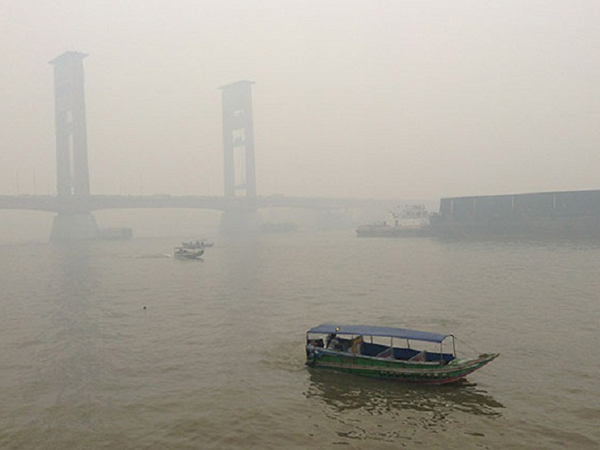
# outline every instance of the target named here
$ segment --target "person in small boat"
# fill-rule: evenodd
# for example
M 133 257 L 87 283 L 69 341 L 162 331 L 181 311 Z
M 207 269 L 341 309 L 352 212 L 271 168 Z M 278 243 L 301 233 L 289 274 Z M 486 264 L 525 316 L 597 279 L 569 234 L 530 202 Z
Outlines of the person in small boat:
M 328 349 L 335 350 L 343 350 L 343 347 L 338 338 L 336 333 L 330 333 L 327 337 L 326 342 L 326 346 Z
M 313 339 L 309 341 L 309 344 L 315 347 L 323 348 L 324 347 L 324 343 L 323 339 Z

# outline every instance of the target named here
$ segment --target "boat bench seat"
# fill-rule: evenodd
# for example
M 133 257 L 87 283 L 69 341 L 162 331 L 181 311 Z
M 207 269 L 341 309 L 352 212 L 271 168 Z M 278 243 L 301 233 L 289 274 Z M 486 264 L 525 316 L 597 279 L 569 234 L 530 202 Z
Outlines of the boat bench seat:
M 416 350 L 405 348 L 395 348 L 394 351 L 394 356 L 396 359 L 403 360 L 409 360 L 413 358 L 419 354 L 420 352 Z
M 392 356 L 392 352 L 390 348 L 386 348 L 386 349 L 379 353 L 380 354 L 375 355 L 376 357 L 385 358 L 389 358 Z
M 438 362 L 442 360 L 447 363 L 453 360 L 454 356 L 451 354 L 435 352 L 423 351 L 409 359 L 413 361 L 432 362 Z
M 445 353 L 441 354 L 438 352 L 422 351 L 418 351 L 413 349 L 399 348 L 394 348 L 394 357 L 397 359 L 410 361 L 439 362 L 441 358 L 446 363 L 454 359 L 454 355 Z
M 362 354 L 367 356 L 378 357 L 391 357 L 390 347 L 383 345 L 364 342 L 362 348 Z M 393 357 L 396 359 L 407 360 L 419 353 L 418 351 L 410 349 L 394 348 L 393 351 Z
M 362 345 L 362 355 L 376 357 L 390 357 L 389 352 L 390 347 L 384 345 L 365 342 Z M 393 353 L 393 357 L 396 359 L 408 361 L 421 353 L 422 352 L 413 349 L 403 348 L 394 348 Z M 424 355 L 427 362 L 437 362 L 443 359 L 445 363 L 452 361 L 455 357 L 451 354 L 445 353 L 441 355 L 439 352 L 431 352 L 427 351 Z
M 389 353 L 390 346 L 366 342 L 363 342 L 361 352 L 362 355 L 374 357 L 390 357 Z M 407 361 L 419 354 L 421 351 L 405 348 L 394 348 L 393 358 Z M 427 351 L 425 354 L 425 361 L 430 362 L 439 362 L 442 358 L 446 364 L 447 363 L 453 360 L 454 356 L 451 354 L 445 353 L 441 355 L 439 352 L 431 352 Z
M 365 342 L 363 342 L 362 347 L 362 355 L 374 357 L 379 355 L 382 352 L 389 348 L 388 346 L 377 344 Z
M 409 357 L 409 361 L 420 362 L 426 362 L 427 360 L 427 353 L 426 351 L 422 351 L 418 353 L 410 358 Z
M 432 361 L 430 362 L 440 361 L 440 359 L 443 359 L 446 364 L 456 358 L 451 354 L 446 353 L 442 353 L 444 354 L 427 352 L 427 356 L 426 361 Z

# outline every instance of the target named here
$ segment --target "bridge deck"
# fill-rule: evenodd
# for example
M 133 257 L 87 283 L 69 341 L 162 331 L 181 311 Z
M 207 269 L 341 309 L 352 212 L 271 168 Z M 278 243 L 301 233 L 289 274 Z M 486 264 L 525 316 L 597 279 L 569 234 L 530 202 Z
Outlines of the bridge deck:
M 39 196 L 21 195 L 19 196 L 0 196 L 0 209 L 31 210 L 65 213 L 86 212 L 109 209 L 129 209 L 144 208 L 148 209 L 171 208 L 183 208 L 208 209 L 224 211 L 236 209 L 255 210 L 265 208 L 302 208 L 316 210 L 332 210 L 373 207 L 393 208 L 402 200 L 360 199 L 291 197 L 277 195 L 271 196 L 240 197 L 196 196 L 178 196 L 164 195 L 142 196 L 95 195 L 85 197 L 60 198 L 56 196 Z

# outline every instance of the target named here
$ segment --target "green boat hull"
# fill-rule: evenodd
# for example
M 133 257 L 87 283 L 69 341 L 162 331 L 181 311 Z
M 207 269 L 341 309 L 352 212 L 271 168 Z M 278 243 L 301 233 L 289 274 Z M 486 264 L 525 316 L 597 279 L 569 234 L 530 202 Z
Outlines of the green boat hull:
M 454 382 L 463 378 L 487 364 L 500 355 L 496 354 L 484 354 L 472 359 L 455 359 L 447 363 L 429 362 L 415 362 L 399 360 L 391 358 L 368 357 L 344 352 L 338 352 L 309 346 L 307 348 L 307 359 L 306 364 L 311 367 L 319 369 L 326 369 L 369 377 L 395 380 L 400 381 L 427 384 L 445 384 Z

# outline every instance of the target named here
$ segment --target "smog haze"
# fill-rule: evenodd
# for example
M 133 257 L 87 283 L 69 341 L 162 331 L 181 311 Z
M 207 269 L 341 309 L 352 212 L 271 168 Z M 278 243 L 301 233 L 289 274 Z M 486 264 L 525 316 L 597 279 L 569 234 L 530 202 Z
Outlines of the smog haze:
M 258 195 L 378 198 L 424 198 L 562 190 L 598 189 L 600 121 L 600 65 L 598 58 L 600 3 L 593 1 L 452 1 L 236 1 L 39 1 L 29 2 L 2 0 L 0 4 L 0 118 L 1 140 L 0 194 L 56 194 L 52 67 L 47 62 L 69 49 L 90 55 L 84 60 L 91 189 L 93 194 L 122 194 L 223 195 L 220 86 L 239 80 L 254 80 L 253 91 Z

